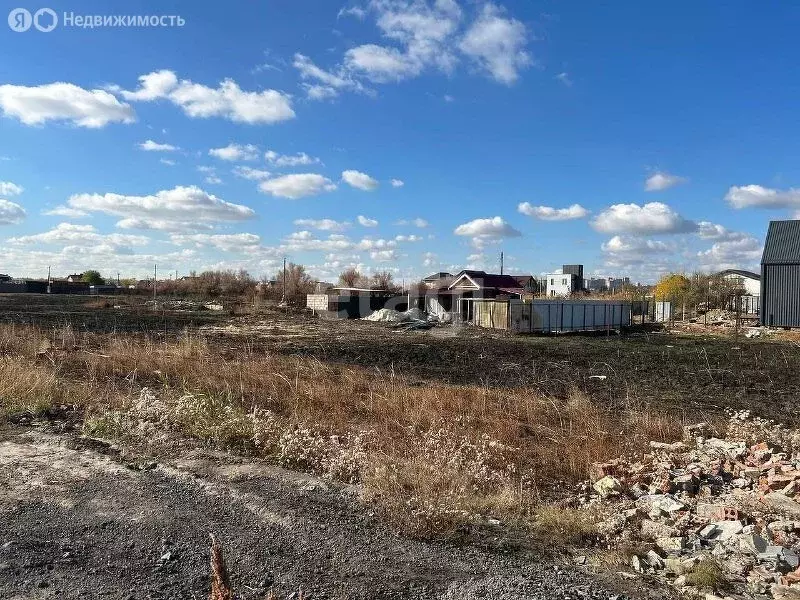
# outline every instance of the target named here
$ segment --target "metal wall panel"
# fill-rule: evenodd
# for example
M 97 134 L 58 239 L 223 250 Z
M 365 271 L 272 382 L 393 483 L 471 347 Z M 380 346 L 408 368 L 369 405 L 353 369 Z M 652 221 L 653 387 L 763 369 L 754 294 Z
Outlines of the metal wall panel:
M 510 300 L 511 313 L 510 322 L 511 330 L 518 333 L 586 331 L 620 328 L 631 324 L 631 302 L 559 301 L 535 300 L 527 303 L 520 300 Z
M 763 264 L 762 270 L 761 318 L 763 325 L 781 327 L 800 327 L 800 265 L 781 264 L 777 265 Z

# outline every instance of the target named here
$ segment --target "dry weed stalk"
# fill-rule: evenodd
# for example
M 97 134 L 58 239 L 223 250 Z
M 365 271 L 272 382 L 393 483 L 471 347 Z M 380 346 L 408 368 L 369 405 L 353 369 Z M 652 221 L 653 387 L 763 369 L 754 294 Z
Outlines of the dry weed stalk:
M 209 600 L 233 600 L 229 576 L 222 552 L 222 549 L 214 534 L 210 534 L 211 542 L 211 554 L 210 558 L 211 578 L 211 590 Z

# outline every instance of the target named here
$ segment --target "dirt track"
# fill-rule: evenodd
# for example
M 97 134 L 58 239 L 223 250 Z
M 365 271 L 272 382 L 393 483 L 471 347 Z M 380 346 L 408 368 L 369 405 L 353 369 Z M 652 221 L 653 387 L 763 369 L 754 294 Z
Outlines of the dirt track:
M 353 489 L 233 456 L 195 451 L 166 463 L 135 462 L 90 448 L 73 435 L 53 435 L 20 428 L 0 431 L 0 597 L 16 599 L 74 598 L 153 599 L 206 598 L 208 593 L 208 532 L 215 532 L 222 540 L 239 599 L 263 598 L 270 588 L 287 595 L 302 586 L 310 598 L 440 598 L 444 599 L 497 598 L 618 598 L 582 573 L 539 562 L 522 552 L 491 552 L 468 546 L 424 543 L 396 537 L 373 518 L 355 499 Z

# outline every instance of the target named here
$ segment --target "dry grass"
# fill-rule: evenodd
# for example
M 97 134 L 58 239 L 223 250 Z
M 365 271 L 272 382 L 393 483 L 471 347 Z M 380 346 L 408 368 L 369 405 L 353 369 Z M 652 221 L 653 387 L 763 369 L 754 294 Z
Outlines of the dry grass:
M 715 560 L 708 558 L 697 563 L 686 575 L 686 583 L 703 589 L 722 590 L 729 586 L 725 571 Z
M 590 463 L 645 449 L 649 440 L 673 440 L 681 437 L 681 419 L 641 406 L 604 408 L 576 391 L 565 399 L 538 396 L 526 390 L 440 385 L 411 386 L 398 375 L 240 349 L 234 357 L 225 355 L 197 336 L 186 334 L 176 341 L 162 342 L 143 337 L 77 335 L 72 329 L 43 331 L 32 328 L 0 326 L 0 408 L 7 413 L 24 408 L 40 409 L 54 403 L 77 403 L 86 409 L 86 428 L 95 435 L 149 439 L 157 432 L 174 431 L 214 446 L 274 457 L 280 464 L 351 482 L 362 482 L 366 497 L 384 507 L 387 516 L 405 531 L 419 535 L 448 532 L 462 523 L 490 517 L 527 521 L 552 480 L 572 483 L 587 477 Z M 567 530 L 564 520 L 540 514 L 539 523 Z M 577 522 L 571 534 L 582 537 L 582 524 Z

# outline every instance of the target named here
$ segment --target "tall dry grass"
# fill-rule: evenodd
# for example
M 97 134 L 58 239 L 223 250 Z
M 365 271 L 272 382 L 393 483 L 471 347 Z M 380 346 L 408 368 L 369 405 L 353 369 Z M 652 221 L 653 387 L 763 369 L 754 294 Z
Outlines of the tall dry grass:
M 1 409 L 7 413 L 24 405 L 38 407 L 69 398 L 85 407 L 87 430 L 97 435 L 151 437 L 155 431 L 175 431 L 213 445 L 272 457 L 280 464 L 354 482 L 361 482 L 367 499 L 383 507 L 387 516 L 406 532 L 422 535 L 445 532 L 466 521 L 490 517 L 525 521 L 541 498 L 552 492 L 551 482 L 574 483 L 586 477 L 590 463 L 645 449 L 649 440 L 671 440 L 681 437 L 682 418 L 643 406 L 602 407 L 577 391 L 564 398 L 542 397 L 523 388 L 506 389 L 437 384 L 413 385 L 397 374 L 323 363 L 317 360 L 257 352 L 245 346 L 232 353 L 187 333 L 178 340 L 165 342 L 138 336 L 77 336 L 74 332 L 40 331 L 30 327 L 0 327 L 0 387 Z

